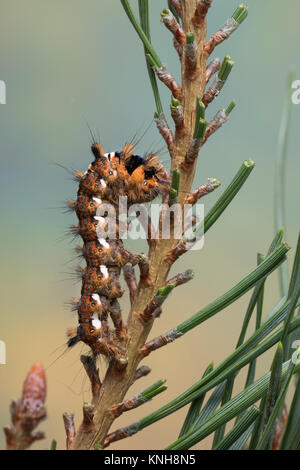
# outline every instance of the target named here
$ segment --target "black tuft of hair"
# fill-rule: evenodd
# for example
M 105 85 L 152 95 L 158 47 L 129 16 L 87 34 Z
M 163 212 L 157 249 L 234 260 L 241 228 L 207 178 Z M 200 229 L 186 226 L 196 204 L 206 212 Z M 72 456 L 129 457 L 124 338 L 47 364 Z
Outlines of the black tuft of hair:
M 102 151 L 102 146 L 99 144 L 95 142 L 94 142 L 92 146 L 91 145 L 91 150 L 95 158 L 95 159 L 99 159 L 99 158 L 103 157 Z
M 76 336 L 69 339 L 67 343 L 67 346 L 70 348 L 74 346 L 79 342 L 80 342 L 80 338 L 77 334 Z
M 141 156 L 136 155 L 132 155 L 128 161 L 126 162 L 126 166 L 125 164 L 127 170 L 130 175 L 132 174 L 134 170 L 145 163 L 145 158 Z
M 155 167 L 151 167 L 145 170 L 145 179 L 148 180 L 146 179 L 150 179 L 156 174 L 156 170 Z

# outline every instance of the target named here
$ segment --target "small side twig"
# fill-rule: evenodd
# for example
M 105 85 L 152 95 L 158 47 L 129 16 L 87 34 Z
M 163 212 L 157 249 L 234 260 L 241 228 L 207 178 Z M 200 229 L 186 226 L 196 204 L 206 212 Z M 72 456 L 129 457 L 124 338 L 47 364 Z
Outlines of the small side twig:
M 176 275 L 172 278 L 167 281 L 167 285 L 173 285 L 176 287 L 177 287 L 186 283 L 193 279 L 194 275 L 193 271 L 191 270 L 187 270 L 187 271 L 180 273 Z
M 6 438 L 6 446 L 7 450 L 24 450 L 28 448 L 35 442 L 45 437 L 42 432 L 33 433 L 34 430 L 42 420 L 46 419 L 46 410 L 44 405 L 46 397 L 46 380 L 44 368 L 40 363 L 36 363 L 29 372 L 25 380 L 21 399 L 12 401 L 11 410 L 12 427 L 8 426 L 4 427 L 4 431 Z
M 148 400 L 146 400 L 139 394 L 138 394 L 133 397 L 124 401 L 123 402 L 113 406 L 110 410 L 110 412 L 114 418 L 115 419 L 125 412 L 130 411 L 140 406 L 146 402 Z
M 80 359 L 89 378 L 91 385 L 92 391 L 93 403 L 95 403 L 99 397 L 99 395 L 101 387 L 101 383 L 98 370 L 96 367 L 95 359 L 89 356 L 81 355 Z
M 180 18 L 182 17 L 182 4 L 181 0 L 169 0 L 170 5 L 174 7 L 177 13 Z
M 171 115 L 174 121 L 175 125 L 176 135 L 184 133 L 185 129 L 183 112 L 183 108 L 179 101 L 177 100 L 172 96 L 171 109 Z
M 209 9 L 211 7 L 212 1 L 213 0 L 199 0 L 193 17 L 192 20 L 194 24 L 198 27 L 200 27 L 203 23 L 205 19 Z
M 229 120 L 229 115 L 236 105 L 236 101 L 232 100 L 227 109 L 223 109 L 219 110 L 212 120 L 208 125 L 206 129 L 204 137 L 202 141 L 201 146 L 203 146 L 209 138 Z
M 148 58 L 152 64 L 155 72 L 160 81 L 161 81 L 169 88 L 173 95 L 176 99 L 181 100 L 182 98 L 182 90 L 180 86 L 173 76 L 169 73 L 164 64 L 160 67 L 157 67 L 153 62 L 151 56 L 147 55 Z
M 93 423 L 94 415 L 94 405 L 86 402 L 86 403 L 83 404 L 83 425 L 85 428 L 87 430 L 94 427 L 94 421 Z
M 161 335 L 147 343 L 143 345 L 140 349 L 140 353 L 142 357 L 146 357 L 147 356 L 152 352 L 172 342 L 181 336 L 183 335 L 175 329 L 173 329 L 163 335 Z
M 142 378 L 148 375 L 151 371 L 151 370 L 148 366 L 144 365 L 140 367 L 139 367 L 136 372 L 132 382 L 132 384 L 134 383 L 141 378 Z
M 183 46 L 179 44 L 176 38 L 174 36 L 173 43 L 174 47 L 178 54 L 180 61 L 182 60 L 183 52 Z
M 216 46 L 217 46 L 230 37 L 233 32 L 237 30 L 240 25 L 246 18 L 248 14 L 248 9 L 245 5 L 241 4 L 236 10 L 232 16 L 232 17 L 228 19 L 223 27 L 218 31 L 208 40 L 204 46 L 204 51 L 207 57 L 212 54 Z
M 110 434 L 105 438 L 103 446 L 104 448 L 108 447 L 111 443 L 130 437 L 135 434 L 139 431 L 139 423 L 137 422 L 130 425 L 119 429 L 115 431 Z
M 226 116 L 225 111 L 226 110 L 220 110 L 215 116 L 212 120 L 208 125 L 202 142 L 202 145 L 204 145 L 208 139 L 210 137 L 228 120 L 228 116 Z
M 188 244 L 186 240 L 182 240 L 172 249 L 166 254 L 165 259 L 169 266 L 172 266 L 178 258 L 184 254 L 188 251 Z
M 128 265 L 126 265 L 123 269 L 124 278 L 129 290 L 130 300 L 131 305 L 133 304 L 137 289 L 137 282 L 134 270 L 132 266 Z
M 170 155 L 173 156 L 174 154 L 175 148 L 174 137 L 172 132 L 167 123 L 164 113 L 159 114 L 161 115 L 156 115 L 155 120 L 158 130 L 162 136 L 165 141 L 169 151 Z
M 219 58 L 214 58 L 207 66 L 206 70 L 205 79 L 207 84 L 208 82 L 212 76 L 220 70 L 221 66 L 221 62 Z
M 140 260 L 139 264 L 140 274 L 140 285 L 147 286 L 151 285 L 151 281 L 149 269 L 149 260 L 147 255 L 143 253 L 144 254 L 140 254 Z
M 164 9 L 161 14 L 161 20 L 165 25 L 170 32 L 174 35 L 174 37 L 178 43 L 182 46 L 185 44 L 186 39 L 185 34 L 172 12 L 168 9 Z
M 160 315 L 161 311 L 161 307 L 162 305 L 176 285 L 172 284 L 169 284 L 159 289 L 154 297 L 149 303 L 144 310 L 140 315 L 141 322 L 145 323 L 145 324 L 149 322 L 154 318 Z
M 216 179 L 214 178 L 209 178 L 207 182 L 208 183 L 203 184 L 189 195 L 186 198 L 185 203 L 188 204 L 194 205 L 199 199 L 208 194 L 212 192 L 217 188 L 219 187 L 221 183 Z
M 139 393 L 133 397 L 111 407 L 110 412 L 114 418 L 114 419 L 118 417 L 123 413 L 130 410 L 134 409 L 151 400 L 157 395 L 161 393 L 166 390 L 167 386 L 164 386 L 166 380 L 160 380 L 155 383 L 143 391 Z
M 218 74 L 211 86 L 207 89 L 203 96 L 202 101 L 206 108 L 217 96 L 218 96 L 223 88 L 230 73 L 234 65 L 234 63 L 229 56 L 225 56 L 222 65 Z
M 70 414 L 66 412 L 66 413 L 63 414 L 63 418 L 66 435 L 66 446 L 67 450 L 69 450 L 74 440 L 75 434 L 74 414 Z

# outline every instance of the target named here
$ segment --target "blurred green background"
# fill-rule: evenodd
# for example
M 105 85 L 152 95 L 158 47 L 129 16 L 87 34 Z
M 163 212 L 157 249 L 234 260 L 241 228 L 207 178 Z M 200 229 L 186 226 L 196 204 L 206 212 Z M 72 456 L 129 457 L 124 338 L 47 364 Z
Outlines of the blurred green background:
M 1 0 L 0 35 L 0 77 L 7 85 L 7 105 L 0 105 L 1 207 L 1 288 L 0 338 L 7 343 L 7 365 L 0 365 L 0 426 L 9 423 L 9 403 L 12 398 L 20 396 L 22 383 L 31 365 L 39 359 L 47 368 L 48 388 L 47 406 L 49 418 L 39 427 L 46 431 L 46 439 L 33 448 L 49 448 L 52 438 L 57 439 L 59 448 L 63 448 L 65 440 L 61 415 L 65 411 L 74 412 L 79 424 L 82 400 L 89 400 L 88 386 L 79 361 L 81 345 L 59 358 L 64 351 L 65 329 L 76 326 L 77 318 L 64 305 L 66 300 L 79 294 L 80 285 L 69 279 L 74 264 L 68 262 L 74 257 L 72 246 L 64 235 L 68 226 L 76 220 L 59 209 L 64 200 L 75 195 L 76 188 L 66 172 L 52 163 L 58 163 L 72 168 L 85 170 L 91 159 L 89 148 L 90 138 L 86 122 L 94 129 L 99 129 L 106 151 L 116 150 L 142 126 L 146 127 L 152 120 L 154 109 L 152 94 L 146 73 L 142 47 L 117 0 Z M 215 51 L 215 56 L 231 55 L 236 64 L 222 95 L 209 107 L 208 116 L 212 117 L 217 109 L 224 107 L 235 97 L 238 104 L 229 121 L 201 151 L 195 185 L 201 183 L 211 176 L 220 179 L 224 188 L 245 158 L 253 158 L 257 167 L 239 196 L 209 233 L 203 251 L 190 253 L 176 265 L 176 272 L 191 267 L 196 273 L 194 281 L 172 294 L 151 336 L 167 330 L 197 311 L 232 286 L 255 266 L 257 251 L 265 252 L 273 234 L 273 181 L 278 131 L 287 71 L 293 64 L 300 75 L 300 34 L 299 25 L 300 5 L 298 0 L 249 0 L 249 18 L 235 34 Z M 153 370 L 151 375 L 138 383 L 130 393 L 140 390 L 162 377 L 167 377 L 169 389 L 152 402 L 122 417 L 116 425 L 125 425 L 148 413 L 181 392 L 199 378 L 210 361 L 219 363 L 234 347 L 249 296 L 247 296 L 174 344 L 155 353 L 145 361 Z M 299 226 L 299 180 L 298 135 L 300 106 L 293 106 L 287 176 L 288 243 L 294 248 Z M 182 410 L 130 439 L 116 444 L 111 448 L 148 449 L 162 448 L 177 437 L 186 410 Z M 178 61 L 169 34 L 159 20 L 159 13 L 167 4 L 162 0 L 150 1 L 153 44 L 170 70 L 179 79 Z M 237 4 L 236 0 L 214 0 L 208 19 L 208 34 L 215 32 L 232 13 Z M 273 275 L 267 285 L 265 314 L 278 299 L 277 277 Z M 157 131 L 153 125 L 139 146 L 140 152 L 154 144 L 160 147 Z M 259 373 L 269 368 L 271 355 L 266 355 L 259 365 Z M 205 199 L 206 211 L 220 194 L 220 190 Z M 165 107 L 169 105 L 169 93 L 161 88 Z M 0 432 L 0 447 L 5 445 Z M 168 167 L 168 157 L 164 154 L 163 159 Z

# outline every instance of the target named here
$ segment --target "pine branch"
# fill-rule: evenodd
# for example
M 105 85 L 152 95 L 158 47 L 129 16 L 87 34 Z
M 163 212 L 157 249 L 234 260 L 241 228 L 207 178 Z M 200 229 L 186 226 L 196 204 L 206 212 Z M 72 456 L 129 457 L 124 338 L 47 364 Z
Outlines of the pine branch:
M 207 41 L 204 47 L 206 55 L 210 56 L 216 47 L 231 36 L 231 34 L 237 30 L 240 25 L 246 18 L 248 14 L 248 8 L 242 3 L 235 11 L 232 16 L 232 17 L 227 20 L 224 26 Z
M 46 418 L 46 410 L 44 405 L 46 397 L 46 380 L 44 368 L 40 363 L 36 363 L 31 369 L 26 378 L 23 386 L 23 390 L 21 399 L 12 401 L 10 410 L 11 412 L 12 426 L 8 426 L 4 427 L 4 431 L 6 439 L 6 446 L 7 450 L 24 450 L 28 448 L 34 443 L 45 438 L 44 434 L 41 432 L 32 433 L 40 422 Z
M 172 115 L 176 127 L 175 136 L 167 123 L 159 103 L 159 96 L 153 80 L 153 74 L 149 74 L 157 107 L 155 118 L 157 126 L 167 145 L 171 158 L 171 172 L 181 169 L 179 185 L 173 186 L 176 202 L 182 207 L 187 196 L 191 191 L 198 152 L 205 135 L 207 123 L 202 115 L 203 109 L 199 102 L 196 110 L 197 97 L 203 96 L 206 83 L 207 54 L 204 48 L 206 40 L 206 17 L 201 19 L 201 24 L 196 24 L 192 21 L 197 5 L 197 0 L 188 0 L 184 2 L 170 1 L 170 12 L 164 12 L 162 19 L 172 32 L 180 55 L 182 55 L 181 68 L 181 83 L 177 82 L 161 60 L 150 39 L 148 8 L 148 2 L 140 0 L 139 4 L 141 25 L 136 19 L 128 0 L 120 0 L 125 12 L 143 44 L 148 62 L 159 79 L 172 93 Z M 179 243 L 172 233 L 169 240 L 162 237 L 149 244 L 148 260 L 149 264 L 149 282 L 140 284 L 137 289 L 131 277 L 130 283 L 132 303 L 127 322 L 127 337 L 131 339 L 126 345 L 128 364 L 121 369 L 111 360 L 102 384 L 100 396 L 94 408 L 85 407 L 83 422 L 79 428 L 71 446 L 72 450 L 100 448 L 107 444 L 108 432 L 115 418 L 115 414 L 107 412 L 116 404 L 125 404 L 124 397 L 135 379 L 137 369 L 142 357 L 140 353 L 141 348 L 146 342 L 155 318 L 159 313 L 163 302 L 174 287 L 188 280 L 189 276 L 180 275 L 167 282 L 171 264 L 168 255 Z M 207 230 L 221 214 L 238 191 L 246 178 L 244 174 L 237 183 L 238 188 L 225 196 L 211 214 L 205 226 Z M 127 435 L 132 433 L 132 429 L 126 429 L 112 434 Z M 228 75 L 227 70 L 222 70 L 222 74 Z M 196 199 L 202 192 L 198 192 Z M 109 439 L 114 439 L 111 434 Z
M 66 447 L 68 451 L 70 449 L 73 442 L 75 435 L 75 434 L 74 414 L 64 413 L 63 416 L 64 425 L 66 434 Z

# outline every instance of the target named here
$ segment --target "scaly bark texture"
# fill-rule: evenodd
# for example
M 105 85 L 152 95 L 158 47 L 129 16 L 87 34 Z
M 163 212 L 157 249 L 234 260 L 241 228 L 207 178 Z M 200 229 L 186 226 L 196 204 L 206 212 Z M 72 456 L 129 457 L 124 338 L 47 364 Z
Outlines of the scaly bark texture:
M 114 416 L 110 413 L 110 409 L 115 405 L 122 402 L 135 377 L 136 371 L 143 356 L 140 351 L 147 339 L 152 327 L 153 320 L 145 324 L 141 320 L 140 315 L 151 301 L 160 287 L 165 285 L 170 268 L 170 263 L 166 255 L 177 245 L 178 241 L 171 236 L 170 239 L 160 239 L 150 244 L 149 257 L 149 274 L 151 282 L 138 288 L 132 305 L 128 320 L 128 366 L 122 370 L 117 369 L 113 362 L 109 366 L 102 384 L 98 398 L 94 405 L 93 425 L 87 427 L 84 422 L 79 428 L 70 449 L 91 449 L 95 446 L 103 445 L 105 439 L 114 420 Z M 186 72 L 184 49 L 182 60 L 182 94 L 179 98 L 181 102 L 184 122 L 184 132 L 175 132 L 175 150 L 172 156 L 171 175 L 174 168 L 179 168 L 185 157 L 191 143 L 195 126 L 196 110 L 196 95 L 203 95 L 206 83 L 206 66 L 207 56 L 203 51 L 206 38 L 206 21 L 204 17 L 200 27 L 192 21 L 198 1 L 194 0 L 187 0 L 182 3 L 182 28 L 185 33 L 194 31 L 197 48 L 197 67 L 199 72 L 191 79 Z M 178 203 L 183 205 L 187 192 L 190 192 L 195 172 L 196 161 L 187 171 L 182 171 L 181 174 Z

